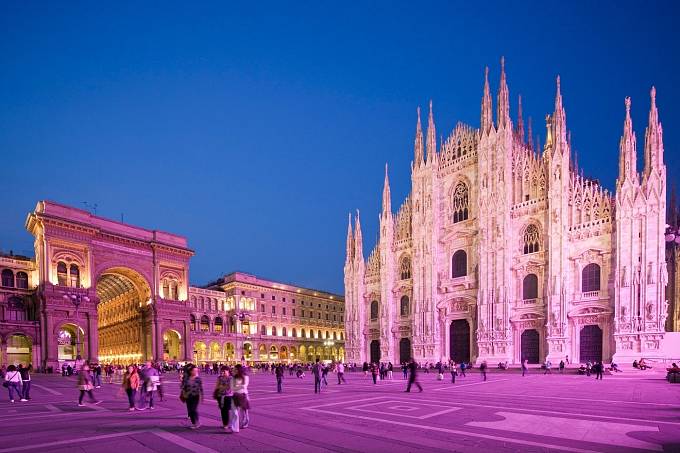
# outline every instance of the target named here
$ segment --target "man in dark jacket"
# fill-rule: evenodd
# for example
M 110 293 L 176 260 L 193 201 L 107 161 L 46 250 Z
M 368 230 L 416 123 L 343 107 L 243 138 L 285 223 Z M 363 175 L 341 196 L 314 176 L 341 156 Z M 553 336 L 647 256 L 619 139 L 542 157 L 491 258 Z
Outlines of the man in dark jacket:
M 312 373 L 314 376 L 315 389 L 315 393 L 320 393 L 321 391 L 321 384 L 322 366 L 320 362 L 319 358 L 317 358 L 314 365 L 312 367 Z
M 418 388 L 421 393 L 423 390 L 421 384 L 417 380 L 417 366 L 414 360 L 412 358 L 408 364 L 409 376 L 406 392 L 410 392 L 411 387 L 414 383 Z

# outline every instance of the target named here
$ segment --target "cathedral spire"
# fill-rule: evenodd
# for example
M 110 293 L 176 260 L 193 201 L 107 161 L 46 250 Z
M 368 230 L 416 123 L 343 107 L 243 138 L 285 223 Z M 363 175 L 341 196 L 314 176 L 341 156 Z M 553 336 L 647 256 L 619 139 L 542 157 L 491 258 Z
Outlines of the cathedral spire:
M 498 93 L 497 108 L 497 117 L 498 129 L 508 127 L 511 123 L 509 113 L 509 92 L 507 84 L 504 63 L 504 57 L 501 57 L 501 73 L 500 84 Z
M 385 175 L 383 193 L 383 201 L 382 199 L 383 207 L 383 217 L 386 217 L 387 215 L 391 215 L 391 197 L 389 181 L 388 172 L 388 165 L 386 162 L 385 167 Z
M 483 92 L 483 96 L 481 108 L 481 120 L 480 124 L 482 132 L 488 132 L 493 126 L 492 109 L 492 105 L 488 77 L 489 70 L 487 66 L 485 69 L 485 78 Z
M 518 97 L 518 108 L 517 131 L 517 136 L 521 143 L 525 143 L 525 135 L 523 118 L 522 107 L 522 98 L 520 94 Z
M 429 113 L 428 122 L 426 152 L 427 150 L 427 161 L 430 162 L 435 157 L 436 151 L 436 130 L 433 115 L 433 105 L 432 100 L 430 100 L 429 107 Z
M 559 149 L 562 153 L 567 147 L 566 135 L 567 131 L 566 124 L 566 114 L 563 105 L 560 82 L 560 77 L 558 74 L 556 81 L 556 87 L 555 110 L 552 119 L 552 124 L 554 129 L 553 134 L 554 148 Z
M 650 93 L 651 99 L 651 103 L 648 120 L 648 124 L 645 135 L 645 166 L 644 170 L 645 180 L 653 170 L 658 170 L 664 166 L 663 159 L 663 135 L 662 126 L 659 121 L 656 103 L 656 88 L 652 87 Z
M 352 227 L 352 217 L 350 212 L 348 216 L 348 226 L 347 230 L 346 249 L 346 264 L 350 263 L 353 259 L 354 253 L 354 243 Z
M 417 109 L 417 123 L 414 147 L 415 167 L 419 166 L 423 162 L 424 158 L 424 149 L 423 136 L 421 124 L 420 113 L 420 106 Z
M 619 182 L 621 184 L 627 180 L 634 182 L 637 180 L 637 173 L 636 164 L 637 160 L 636 147 L 636 139 L 632 125 L 632 120 L 630 115 L 631 101 L 630 97 L 625 97 L 625 106 L 626 110 L 623 131 L 620 141 Z
M 354 244 L 355 248 L 354 255 L 355 260 L 359 261 L 363 261 L 363 243 L 361 227 L 360 220 L 360 213 L 357 208 L 357 213 L 355 222 L 354 237 Z
M 527 142 L 529 146 L 532 151 L 534 150 L 533 136 L 532 125 L 532 118 L 530 115 L 528 118 L 528 135 Z

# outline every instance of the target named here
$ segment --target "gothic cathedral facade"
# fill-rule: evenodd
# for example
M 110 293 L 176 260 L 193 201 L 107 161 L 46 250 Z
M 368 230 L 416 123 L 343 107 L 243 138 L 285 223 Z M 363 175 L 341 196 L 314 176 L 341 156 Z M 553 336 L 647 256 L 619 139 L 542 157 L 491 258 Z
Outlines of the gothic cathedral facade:
M 412 190 L 395 215 L 392 211 L 389 181 L 386 167 L 378 243 L 365 261 L 359 213 L 349 220 L 344 271 L 346 307 L 346 351 L 348 362 L 381 361 L 403 362 L 412 358 L 419 362 L 446 360 L 481 362 L 539 363 L 548 359 L 554 362 L 569 357 L 572 362 L 625 360 L 663 356 L 664 325 L 668 309 L 665 292 L 668 277 L 665 258 L 666 182 L 662 129 L 656 106 L 655 89 L 651 89 L 651 104 L 644 144 L 644 168 L 638 173 L 636 140 L 630 115 L 631 99 L 625 99 L 625 118 L 619 148 L 619 173 L 614 194 L 606 190 L 599 183 L 580 174 L 572 152 L 558 76 L 554 112 L 546 117 L 545 146 L 534 145 L 529 121 L 526 139 L 520 101 L 516 125 L 509 116 L 509 93 L 503 61 L 494 122 L 487 68 L 483 92 L 480 129 L 460 124 L 438 148 L 431 102 L 425 137 L 418 117 L 411 174 Z

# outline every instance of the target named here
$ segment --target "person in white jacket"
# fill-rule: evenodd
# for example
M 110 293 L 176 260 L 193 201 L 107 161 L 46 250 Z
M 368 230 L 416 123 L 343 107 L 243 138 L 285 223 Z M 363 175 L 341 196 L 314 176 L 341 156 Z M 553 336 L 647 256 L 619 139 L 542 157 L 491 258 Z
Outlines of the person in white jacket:
M 249 413 L 250 403 L 248 395 L 249 378 L 244 367 L 238 363 L 235 368 L 234 377 L 232 383 L 234 409 L 232 414 L 234 418 L 234 428 L 232 428 L 232 432 L 237 432 L 241 429 L 247 428 L 249 424 Z
M 23 382 L 21 374 L 14 365 L 10 365 L 7 369 L 5 376 L 6 387 L 8 388 L 9 393 L 9 397 L 10 403 L 15 403 L 14 394 L 15 392 L 17 397 L 19 400 L 22 394 L 21 389 Z

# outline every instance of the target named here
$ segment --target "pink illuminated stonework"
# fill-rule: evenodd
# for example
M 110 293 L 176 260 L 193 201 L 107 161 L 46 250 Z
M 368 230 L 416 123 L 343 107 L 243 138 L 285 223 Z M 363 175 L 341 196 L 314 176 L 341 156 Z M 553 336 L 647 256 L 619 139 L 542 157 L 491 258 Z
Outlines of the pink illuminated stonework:
M 414 158 L 411 168 L 412 191 L 394 215 L 392 210 L 387 167 L 385 172 L 379 242 L 365 260 L 359 214 L 348 225 L 344 273 L 347 310 L 346 350 L 349 361 L 378 360 L 400 362 L 412 357 L 419 361 L 457 360 L 520 363 L 524 358 L 535 364 L 548 359 L 556 363 L 568 356 L 573 363 L 597 360 L 627 362 L 642 357 L 664 356 L 664 326 L 669 308 L 664 294 L 667 281 L 664 236 L 666 213 L 666 169 L 663 159 L 663 136 L 657 110 L 655 89 L 651 89 L 651 104 L 644 142 L 644 168 L 638 172 L 636 139 L 630 115 L 631 101 L 626 97 L 623 131 L 619 147 L 619 173 L 614 194 L 580 173 L 571 147 L 558 76 L 554 112 L 546 117 L 545 145 L 534 144 L 530 121 L 526 138 L 520 100 L 516 123 L 509 116 L 509 93 L 502 61 L 494 122 L 487 70 L 483 92 L 480 129 L 461 124 L 438 147 L 431 102 L 426 134 L 421 130 L 420 111 L 416 128 Z

